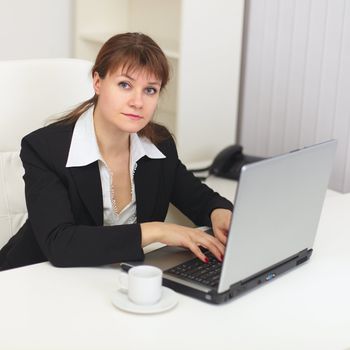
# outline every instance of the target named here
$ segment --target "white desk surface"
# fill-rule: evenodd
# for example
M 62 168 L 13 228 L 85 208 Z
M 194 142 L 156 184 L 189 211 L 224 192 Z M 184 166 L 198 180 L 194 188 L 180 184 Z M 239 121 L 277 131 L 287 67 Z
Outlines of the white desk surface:
M 350 195 L 332 195 L 327 195 L 320 223 L 313 256 L 308 263 L 241 297 L 223 305 L 211 305 L 179 294 L 179 302 L 175 309 L 158 315 L 135 315 L 120 311 L 111 304 L 111 296 L 117 287 L 118 271 L 117 267 L 83 268 L 54 268 L 47 262 L 0 273 L 0 349 L 8 350 L 17 349 L 35 350 L 68 349 L 76 350 L 141 349 L 219 349 L 247 349 L 286 350 L 290 349 L 343 350 L 350 349 Z

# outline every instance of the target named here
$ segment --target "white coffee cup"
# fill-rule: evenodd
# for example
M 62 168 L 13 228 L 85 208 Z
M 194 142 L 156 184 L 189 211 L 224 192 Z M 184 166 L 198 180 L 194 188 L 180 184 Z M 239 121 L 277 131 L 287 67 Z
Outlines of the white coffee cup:
M 156 267 L 147 265 L 143 265 L 141 266 L 136 266 L 131 268 L 128 272 L 121 272 L 119 280 L 121 288 L 121 290 L 127 292 L 129 300 L 136 304 L 143 305 L 149 305 L 154 304 L 160 300 L 162 292 L 162 270 Z

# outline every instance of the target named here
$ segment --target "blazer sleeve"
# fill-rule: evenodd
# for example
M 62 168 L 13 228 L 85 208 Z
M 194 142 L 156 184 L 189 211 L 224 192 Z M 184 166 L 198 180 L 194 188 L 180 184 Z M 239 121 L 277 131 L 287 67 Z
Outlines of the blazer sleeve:
M 141 229 L 139 224 L 111 226 L 96 226 L 80 225 L 74 220 L 67 188 L 54 169 L 44 138 L 40 137 L 32 138 L 26 137 L 22 140 L 21 157 L 25 171 L 24 177 L 26 202 L 29 222 L 42 252 L 53 265 L 63 267 L 86 266 L 94 266 L 119 262 L 123 260 L 140 260 L 144 258 L 141 242 Z
M 221 208 L 233 210 L 233 204 L 225 198 L 221 196 L 210 188 L 199 179 L 193 175 L 191 171 L 187 170 L 186 166 L 179 160 L 175 144 L 171 139 L 173 156 L 175 160 L 175 172 L 174 183 L 171 198 L 171 202 L 198 226 L 211 226 L 210 213 L 217 208 Z

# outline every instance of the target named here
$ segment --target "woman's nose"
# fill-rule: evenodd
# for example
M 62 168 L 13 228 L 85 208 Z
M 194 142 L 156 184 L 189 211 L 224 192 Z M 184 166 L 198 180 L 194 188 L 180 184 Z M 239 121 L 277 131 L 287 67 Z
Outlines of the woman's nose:
M 142 92 L 134 91 L 132 95 L 131 97 L 130 95 L 130 102 L 129 100 L 130 105 L 134 107 L 139 109 L 143 107 L 143 99 Z

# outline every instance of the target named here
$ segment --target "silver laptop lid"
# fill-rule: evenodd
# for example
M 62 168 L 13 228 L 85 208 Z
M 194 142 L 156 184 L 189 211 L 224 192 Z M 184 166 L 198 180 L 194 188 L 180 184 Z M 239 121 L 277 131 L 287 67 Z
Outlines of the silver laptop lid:
M 307 248 L 312 248 L 315 237 L 325 195 L 327 189 L 337 142 L 333 140 L 244 166 L 241 173 L 235 201 L 233 216 L 218 291 L 220 293 L 227 290 L 231 285 L 289 257 Z

